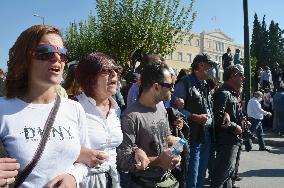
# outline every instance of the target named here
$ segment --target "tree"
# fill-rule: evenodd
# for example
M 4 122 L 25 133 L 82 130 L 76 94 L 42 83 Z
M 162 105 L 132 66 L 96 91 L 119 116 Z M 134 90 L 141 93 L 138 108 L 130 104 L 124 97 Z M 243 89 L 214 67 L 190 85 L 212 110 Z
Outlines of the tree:
M 256 12 L 254 16 L 253 29 L 251 43 L 250 48 L 251 46 L 250 53 L 251 51 L 251 56 L 254 57 L 258 57 L 260 53 L 260 47 L 259 43 L 260 39 L 260 35 L 261 25 L 259 21 L 258 22 L 258 18 Z
M 84 54 L 96 51 L 103 52 L 113 57 L 119 64 L 124 65 L 130 61 L 131 55 L 138 47 L 147 53 L 158 53 L 165 56 L 175 50 L 176 45 L 185 34 L 190 30 L 197 14 L 193 10 L 193 5 L 195 0 L 191 0 L 187 7 L 181 5 L 180 0 L 96 0 L 96 14 L 89 16 L 88 21 L 82 21 L 78 24 L 72 22 L 66 32 L 66 44 L 70 51 L 71 60 L 79 59 Z
M 269 27 L 269 42 L 268 46 L 269 52 L 269 65 L 274 66 L 277 61 L 280 64 L 284 65 L 284 39 L 282 38 L 283 30 L 280 29 L 278 23 L 276 23 L 272 20 Z
M 256 67 L 262 67 L 266 65 L 268 65 L 269 54 L 268 49 L 268 45 L 269 41 L 268 36 L 268 31 L 266 25 L 265 19 L 265 15 L 264 14 L 261 26 L 260 34 L 260 38 L 261 40 L 259 42 L 260 48 L 260 52 L 257 57 L 258 62 L 257 60 L 258 66 Z
M 261 25 L 258 19 L 256 12 L 254 16 L 253 29 L 252 36 L 251 47 L 250 53 L 251 51 L 251 59 L 253 59 L 253 61 L 250 61 L 254 63 L 252 67 L 253 67 L 252 72 L 253 72 L 252 77 L 256 75 L 257 75 L 257 71 L 261 66 L 259 62 L 258 61 L 261 51 L 261 43 L 260 45 L 261 37 Z M 253 83 L 253 87 L 257 85 L 257 79 L 255 78 Z

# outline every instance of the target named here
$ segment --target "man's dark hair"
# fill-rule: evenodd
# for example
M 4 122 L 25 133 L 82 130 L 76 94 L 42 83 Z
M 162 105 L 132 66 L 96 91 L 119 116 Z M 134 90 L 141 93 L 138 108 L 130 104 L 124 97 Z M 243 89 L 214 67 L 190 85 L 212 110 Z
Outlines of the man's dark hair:
M 142 71 L 141 78 L 141 88 L 142 90 L 146 90 L 150 89 L 153 84 L 156 83 L 160 83 L 164 81 L 164 71 L 169 69 L 168 68 L 168 67 L 165 63 L 157 62 L 158 63 L 149 64 L 144 67 Z
M 228 67 L 224 70 L 223 79 L 223 81 L 228 81 L 232 76 L 237 74 L 237 73 L 241 72 L 236 66 L 232 65 Z

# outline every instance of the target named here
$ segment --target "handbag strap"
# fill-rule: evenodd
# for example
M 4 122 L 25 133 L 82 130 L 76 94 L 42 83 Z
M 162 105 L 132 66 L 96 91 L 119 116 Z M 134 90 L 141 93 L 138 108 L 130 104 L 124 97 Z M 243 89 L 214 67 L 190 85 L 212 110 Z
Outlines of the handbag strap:
M 60 104 L 61 100 L 60 96 L 57 95 L 54 105 L 51 110 L 45 124 L 42 136 L 40 142 L 34 155 L 32 159 L 28 165 L 25 168 L 17 177 L 15 183 L 14 188 L 18 188 L 25 180 L 32 171 L 41 157 L 44 150 L 49 136 L 55 120 Z

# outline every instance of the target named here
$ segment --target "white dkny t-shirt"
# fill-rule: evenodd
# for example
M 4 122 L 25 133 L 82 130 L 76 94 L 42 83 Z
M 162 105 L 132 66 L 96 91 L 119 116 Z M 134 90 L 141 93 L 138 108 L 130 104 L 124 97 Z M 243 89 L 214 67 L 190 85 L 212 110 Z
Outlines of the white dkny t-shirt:
M 58 175 L 67 173 L 72 174 L 75 178 L 78 186 L 80 181 L 87 175 L 88 171 L 87 167 L 82 164 L 73 164 L 79 156 L 81 146 L 89 147 L 89 143 L 87 138 L 86 115 L 81 105 L 77 102 L 65 98 L 61 98 L 61 103 L 52 129 L 41 158 L 35 167 L 32 172 L 21 186 L 22 187 L 33 188 L 45 187 L 46 183 Z M 33 104 L 27 103 L 17 98 L 13 99 L 8 99 L 4 97 L 0 97 L 0 137 L 7 151 L 11 158 L 16 158 L 21 166 L 20 170 L 23 170 L 31 160 L 38 146 L 45 123 L 50 112 L 54 104 L 54 102 L 47 104 Z

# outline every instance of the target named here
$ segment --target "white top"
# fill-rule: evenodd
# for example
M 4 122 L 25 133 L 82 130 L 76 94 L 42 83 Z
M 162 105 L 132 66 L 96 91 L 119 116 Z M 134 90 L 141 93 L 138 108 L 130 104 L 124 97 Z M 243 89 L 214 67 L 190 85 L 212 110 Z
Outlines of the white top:
M 61 103 L 52 129 L 41 158 L 31 173 L 20 187 L 27 188 L 34 188 L 45 187 L 46 183 L 58 175 L 67 173 L 72 174 L 75 178 L 78 186 L 80 181 L 87 175 L 88 171 L 87 167 L 82 164 L 77 164 L 73 165 L 80 153 L 81 146 L 89 147 L 87 136 L 86 117 L 83 109 L 80 104 L 75 101 L 70 100 L 66 98 L 61 98 Z M 23 170 L 33 157 L 39 144 L 45 123 L 50 112 L 54 104 L 54 102 L 47 104 L 33 104 L 27 103 L 17 98 L 13 99 L 9 99 L 2 97 L 0 99 L 0 137 L 4 144 L 5 148 L 10 156 L 17 159 L 21 166 L 20 170 Z
M 101 110 L 96 106 L 96 102 L 92 97 L 88 97 L 83 93 L 77 97 L 78 101 L 83 107 L 86 113 L 87 118 L 88 134 L 90 142 L 91 148 L 96 149 L 94 150 L 104 151 L 108 153 L 109 157 L 108 160 L 101 166 L 105 165 L 116 166 L 116 149 L 121 143 L 123 139 L 123 135 L 121 130 L 120 115 L 120 109 L 117 104 L 115 100 L 111 97 L 109 99 L 111 103 L 111 107 L 107 119 Z
M 250 99 L 247 106 L 247 111 L 248 117 L 251 117 L 255 119 L 261 120 L 263 119 L 263 115 L 267 115 L 267 112 L 262 109 L 261 106 L 260 102 L 257 100 L 258 99 L 254 97 Z

